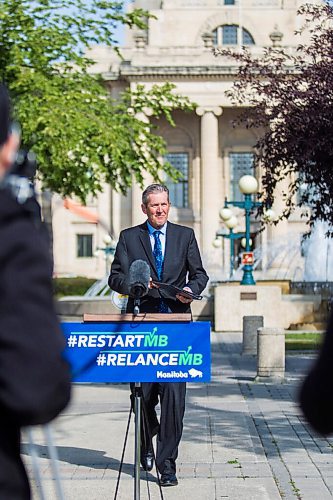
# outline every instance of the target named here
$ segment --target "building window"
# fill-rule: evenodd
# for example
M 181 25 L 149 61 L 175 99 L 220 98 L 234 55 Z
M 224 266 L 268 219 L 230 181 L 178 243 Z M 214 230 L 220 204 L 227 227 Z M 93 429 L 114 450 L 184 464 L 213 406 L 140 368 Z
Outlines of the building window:
M 296 193 L 296 203 L 300 206 L 306 206 L 311 207 L 317 196 L 316 194 L 313 186 L 308 184 L 308 183 L 304 174 L 303 173 L 299 173 L 299 180 L 300 180 L 297 192 Z
M 237 33 L 238 29 L 236 25 L 229 25 L 231 26 L 226 26 L 222 27 L 222 44 L 225 45 L 237 45 L 238 40 L 237 35 Z
M 189 166 L 189 158 L 187 153 L 169 153 L 165 156 L 165 160 L 168 162 L 182 174 L 182 176 L 179 180 L 175 182 L 168 178 L 166 179 L 165 183 L 169 190 L 170 201 L 173 206 L 180 208 L 188 208 L 189 204 L 188 197 L 188 188 Z
M 245 45 L 252 45 L 255 43 L 253 38 L 251 34 L 245 29 L 243 27 L 242 34 L 242 44 Z
M 93 235 L 91 234 L 77 234 L 77 256 L 78 258 L 85 257 L 92 257 L 93 255 Z
M 235 0 L 224 0 L 224 5 L 235 5 Z
M 214 39 L 214 46 L 229 45 L 238 45 L 239 39 L 238 41 L 239 33 L 239 26 L 235 25 L 224 25 L 220 26 L 213 31 Z M 251 34 L 244 28 L 242 28 L 242 45 L 252 45 L 255 43 L 253 38 Z
M 300 182 L 296 195 L 296 201 L 299 206 L 302 202 L 303 197 L 307 192 L 308 194 L 308 185 L 305 180 L 303 175 L 300 174 Z
M 231 199 L 234 201 L 243 201 L 243 195 L 240 190 L 238 184 L 240 178 L 244 175 L 254 175 L 253 158 L 253 153 L 247 152 L 241 153 L 229 153 L 230 171 L 230 180 L 231 184 L 230 188 Z

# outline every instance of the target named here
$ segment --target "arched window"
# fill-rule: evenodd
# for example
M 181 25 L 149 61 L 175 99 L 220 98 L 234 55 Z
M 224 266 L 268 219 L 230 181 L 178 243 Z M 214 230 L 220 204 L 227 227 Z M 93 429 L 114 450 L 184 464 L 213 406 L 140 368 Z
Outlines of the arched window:
M 220 26 L 213 31 L 214 39 L 214 46 L 229 45 L 238 45 L 239 41 L 238 39 L 239 33 L 239 26 L 233 24 L 231 25 L 226 25 Z M 242 45 L 252 45 L 255 43 L 253 38 L 251 34 L 244 28 L 242 28 Z

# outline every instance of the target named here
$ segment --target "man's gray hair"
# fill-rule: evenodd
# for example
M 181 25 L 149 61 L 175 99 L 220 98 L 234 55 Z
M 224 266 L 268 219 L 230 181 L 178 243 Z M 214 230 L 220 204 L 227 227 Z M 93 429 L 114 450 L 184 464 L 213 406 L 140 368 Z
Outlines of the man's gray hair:
M 157 184 L 151 184 L 143 191 L 142 196 L 142 201 L 143 205 L 147 206 L 148 202 L 148 198 L 150 194 L 153 194 L 166 192 L 168 196 L 168 202 L 169 200 L 169 190 L 165 185 Z

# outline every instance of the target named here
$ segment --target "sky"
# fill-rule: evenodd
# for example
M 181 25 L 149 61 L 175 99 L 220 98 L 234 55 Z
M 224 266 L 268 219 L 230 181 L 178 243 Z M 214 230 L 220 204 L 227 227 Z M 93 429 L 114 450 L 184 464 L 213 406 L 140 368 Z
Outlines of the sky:
M 120 46 L 121 45 L 124 43 L 124 37 L 125 29 L 124 25 L 120 24 L 119 24 L 118 28 L 115 33 L 115 37 L 118 41 Z M 130 4 L 134 2 L 130 0 L 125 0 L 124 3 L 124 10 L 126 11 L 128 7 L 129 3 Z

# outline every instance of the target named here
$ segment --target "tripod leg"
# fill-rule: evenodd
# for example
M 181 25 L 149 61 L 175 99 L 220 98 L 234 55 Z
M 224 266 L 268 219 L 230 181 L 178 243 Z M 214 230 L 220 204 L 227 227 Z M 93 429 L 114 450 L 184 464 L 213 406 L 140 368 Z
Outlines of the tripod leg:
M 50 424 L 45 424 L 43 427 L 46 441 L 48 448 L 50 458 L 51 462 L 51 466 L 55 483 L 56 497 L 57 495 L 58 500 L 64 500 L 64 495 L 60 478 L 59 463 L 58 453 L 53 441 L 53 437 L 51 429 Z
M 118 491 L 120 482 L 120 477 L 121 475 L 124 458 L 128 435 L 132 412 L 133 410 L 131 405 L 128 419 L 126 432 L 124 442 L 121 459 L 119 467 L 118 475 L 117 480 L 116 488 L 114 498 L 114 500 L 118 499 L 117 498 Z
M 135 423 L 135 475 L 134 496 L 134 500 L 140 500 L 140 470 L 141 448 L 141 435 L 142 427 L 146 429 L 148 436 L 149 441 L 156 464 L 156 459 L 152 443 L 152 436 L 149 425 L 146 404 L 143 397 L 142 384 L 140 383 L 134 383 L 134 401 Z M 164 498 L 162 491 L 159 472 L 156 465 L 156 470 L 161 500 Z M 147 484 L 148 486 L 148 477 L 146 472 Z
M 28 445 L 29 453 L 31 457 L 32 461 L 32 465 L 34 473 L 36 483 L 39 489 L 39 492 L 40 500 L 46 500 L 46 498 L 44 494 L 44 492 L 40 470 L 38 459 L 39 461 L 39 459 L 34 441 L 32 428 L 29 426 L 26 430 L 28 438 Z
M 156 457 L 152 441 L 153 437 L 150 431 L 149 426 L 150 425 L 143 425 L 143 429 L 146 428 L 146 432 L 148 432 L 148 437 L 151 444 L 151 448 L 153 455 L 155 463 L 155 467 L 156 471 L 158 487 L 159 487 L 160 497 L 161 500 L 164 500 L 164 498 L 161 485 L 160 476 L 156 461 Z M 142 416 L 143 424 L 148 422 L 148 419 L 146 406 L 144 398 L 142 398 Z M 150 498 L 149 494 L 150 495 L 148 483 L 148 474 L 146 471 L 146 477 L 148 492 L 148 497 Z
M 135 383 L 135 473 L 134 496 L 134 500 L 140 500 L 140 467 L 141 445 L 141 427 L 142 395 L 142 388 L 141 383 Z

